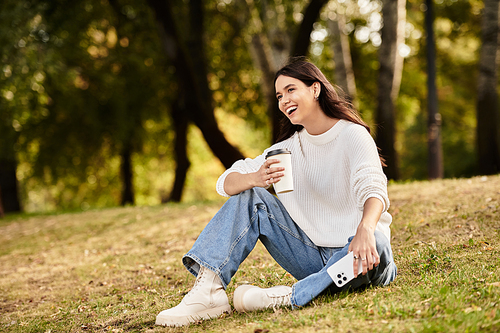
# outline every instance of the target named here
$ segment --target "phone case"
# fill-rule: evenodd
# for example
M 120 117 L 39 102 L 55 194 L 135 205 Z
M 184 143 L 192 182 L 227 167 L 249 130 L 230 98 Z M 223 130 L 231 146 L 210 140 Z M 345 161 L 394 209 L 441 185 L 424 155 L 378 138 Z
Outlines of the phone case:
M 348 253 L 348 254 L 327 269 L 328 274 L 329 274 L 333 281 L 338 287 L 342 287 L 354 278 L 353 263 L 354 260 L 352 251 Z M 361 266 L 361 260 L 359 260 L 358 267 L 358 272 L 361 271 L 359 266 Z

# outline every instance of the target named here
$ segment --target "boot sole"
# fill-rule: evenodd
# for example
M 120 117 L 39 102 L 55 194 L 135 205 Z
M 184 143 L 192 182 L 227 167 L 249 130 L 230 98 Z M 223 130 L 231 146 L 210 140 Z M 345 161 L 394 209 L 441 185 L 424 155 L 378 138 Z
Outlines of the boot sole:
M 221 315 L 224 313 L 231 313 L 231 307 L 232 306 L 228 305 L 223 306 L 204 311 L 203 312 L 187 316 L 180 317 L 166 316 L 157 316 L 155 324 L 157 325 L 175 327 L 186 326 L 199 320 L 205 320 L 219 317 Z
M 244 286 L 240 286 L 235 290 L 234 294 L 233 299 L 234 306 L 236 311 L 241 312 L 248 312 L 245 308 L 243 303 L 243 299 L 244 295 L 248 290 L 256 288 L 255 286 L 251 285 L 242 285 Z

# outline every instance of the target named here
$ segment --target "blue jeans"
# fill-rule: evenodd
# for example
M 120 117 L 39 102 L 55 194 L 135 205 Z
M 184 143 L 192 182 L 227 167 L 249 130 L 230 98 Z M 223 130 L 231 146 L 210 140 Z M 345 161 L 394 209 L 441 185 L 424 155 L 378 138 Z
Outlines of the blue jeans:
M 349 238 L 348 243 L 342 248 L 317 247 L 295 223 L 279 200 L 262 188 L 254 188 L 231 197 L 206 226 L 191 249 L 182 259 L 185 266 L 196 277 L 201 265 L 213 271 L 220 277 L 225 289 L 241 264 L 250 253 L 259 239 L 278 264 L 299 281 L 293 285 L 291 301 L 294 308 L 305 305 L 327 289 L 337 292 L 350 288 L 355 289 L 371 285 L 379 286 L 386 285 L 395 279 L 397 271 L 389 241 L 385 235 L 377 231 L 375 232 L 376 244 L 380 259 L 380 264 L 365 275 L 360 275 L 342 288 L 337 288 L 327 272 L 328 268 L 347 254 L 349 244 L 353 237 Z

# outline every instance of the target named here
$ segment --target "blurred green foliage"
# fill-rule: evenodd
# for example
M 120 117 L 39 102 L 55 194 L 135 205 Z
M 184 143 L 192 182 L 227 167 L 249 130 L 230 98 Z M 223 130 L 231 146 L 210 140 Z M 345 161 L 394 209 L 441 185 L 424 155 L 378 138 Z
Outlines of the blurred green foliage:
M 122 185 L 119 174 L 120 152 L 128 144 L 133 150 L 134 181 L 137 204 L 158 204 L 162 193 L 169 192 L 174 176 L 172 144 L 174 136 L 169 115 L 170 106 L 177 93 L 177 84 L 174 78 L 176 68 L 167 62 L 162 46 L 162 37 L 150 8 L 144 0 L 20 0 L 4 0 L 0 6 L 0 155 L 18 160 L 17 176 L 25 209 L 29 211 L 110 206 L 118 204 Z M 249 157 L 254 157 L 270 144 L 271 136 L 267 108 L 260 86 L 260 75 L 248 50 L 249 32 L 237 23 L 239 12 L 232 0 L 210 0 L 205 2 L 205 38 L 208 63 L 208 80 L 219 125 L 230 141 Z M 437 0 L 436 5 L 436 25 L 439 109 L 443 119 L 442 131 L 445 177 L 473 176 L 475 161 L 475 103 L 482 2 L 477 0 Z M 407 0 L 407 12 L 405 62 L 400 94 L 397 103 L 397 150 L 400 157 L 400 173 L 403 179 L 425 179 L 427 175 L 425 36 L 423 25 L 423 1 Z M 361 114 L 373 126 L 377 87 L 377 24 L 380 20 L 380 2 L 367 0 L 345 0 L 327 4 L 313 32 L 310 57 L 332 80 L 335 69 L 326 21 L 340 5 L 345 10 Z M 198 129 L 193 127 L 190 131 L 188 152 L 192 163 L 183 200 L 215 199 L 214 183 L 223 168 L 210 152 Z M 288 1 L 284 7 L 281 0 L 255 0 L 261 15 L 274 15 L 267 9 L 270 3 L 283 9 L 289 23 L 297 23 L 307 0 Z M 181 27 L 188 1 L 175 0 L 173 4 Z

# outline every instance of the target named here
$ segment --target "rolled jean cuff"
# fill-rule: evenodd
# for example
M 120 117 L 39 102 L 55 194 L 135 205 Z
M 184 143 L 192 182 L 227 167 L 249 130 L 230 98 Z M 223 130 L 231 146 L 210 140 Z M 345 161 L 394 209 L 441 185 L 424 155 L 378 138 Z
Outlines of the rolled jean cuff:
M 292 310 L 295 310 L 300 308 L 300 307 L 295 300 L 296 299 L 295 296 L 295 283 L 292 287 L 292 291 L 291 300 Z
M 193 276 L 197 277 L 199 273 L 199 271 L 202 266 L 210 270 L 216 274 L 220 279 L 223 285 L 224 289 L 228 289 L 227 288 L 228 283 L 225 282 L 221 275 L 220 271 L 216 269 L 210 265 L 204 262 L 193 254 L 192 253 L 188 253 L 182 257 L 182 262 L 185 267 Z

